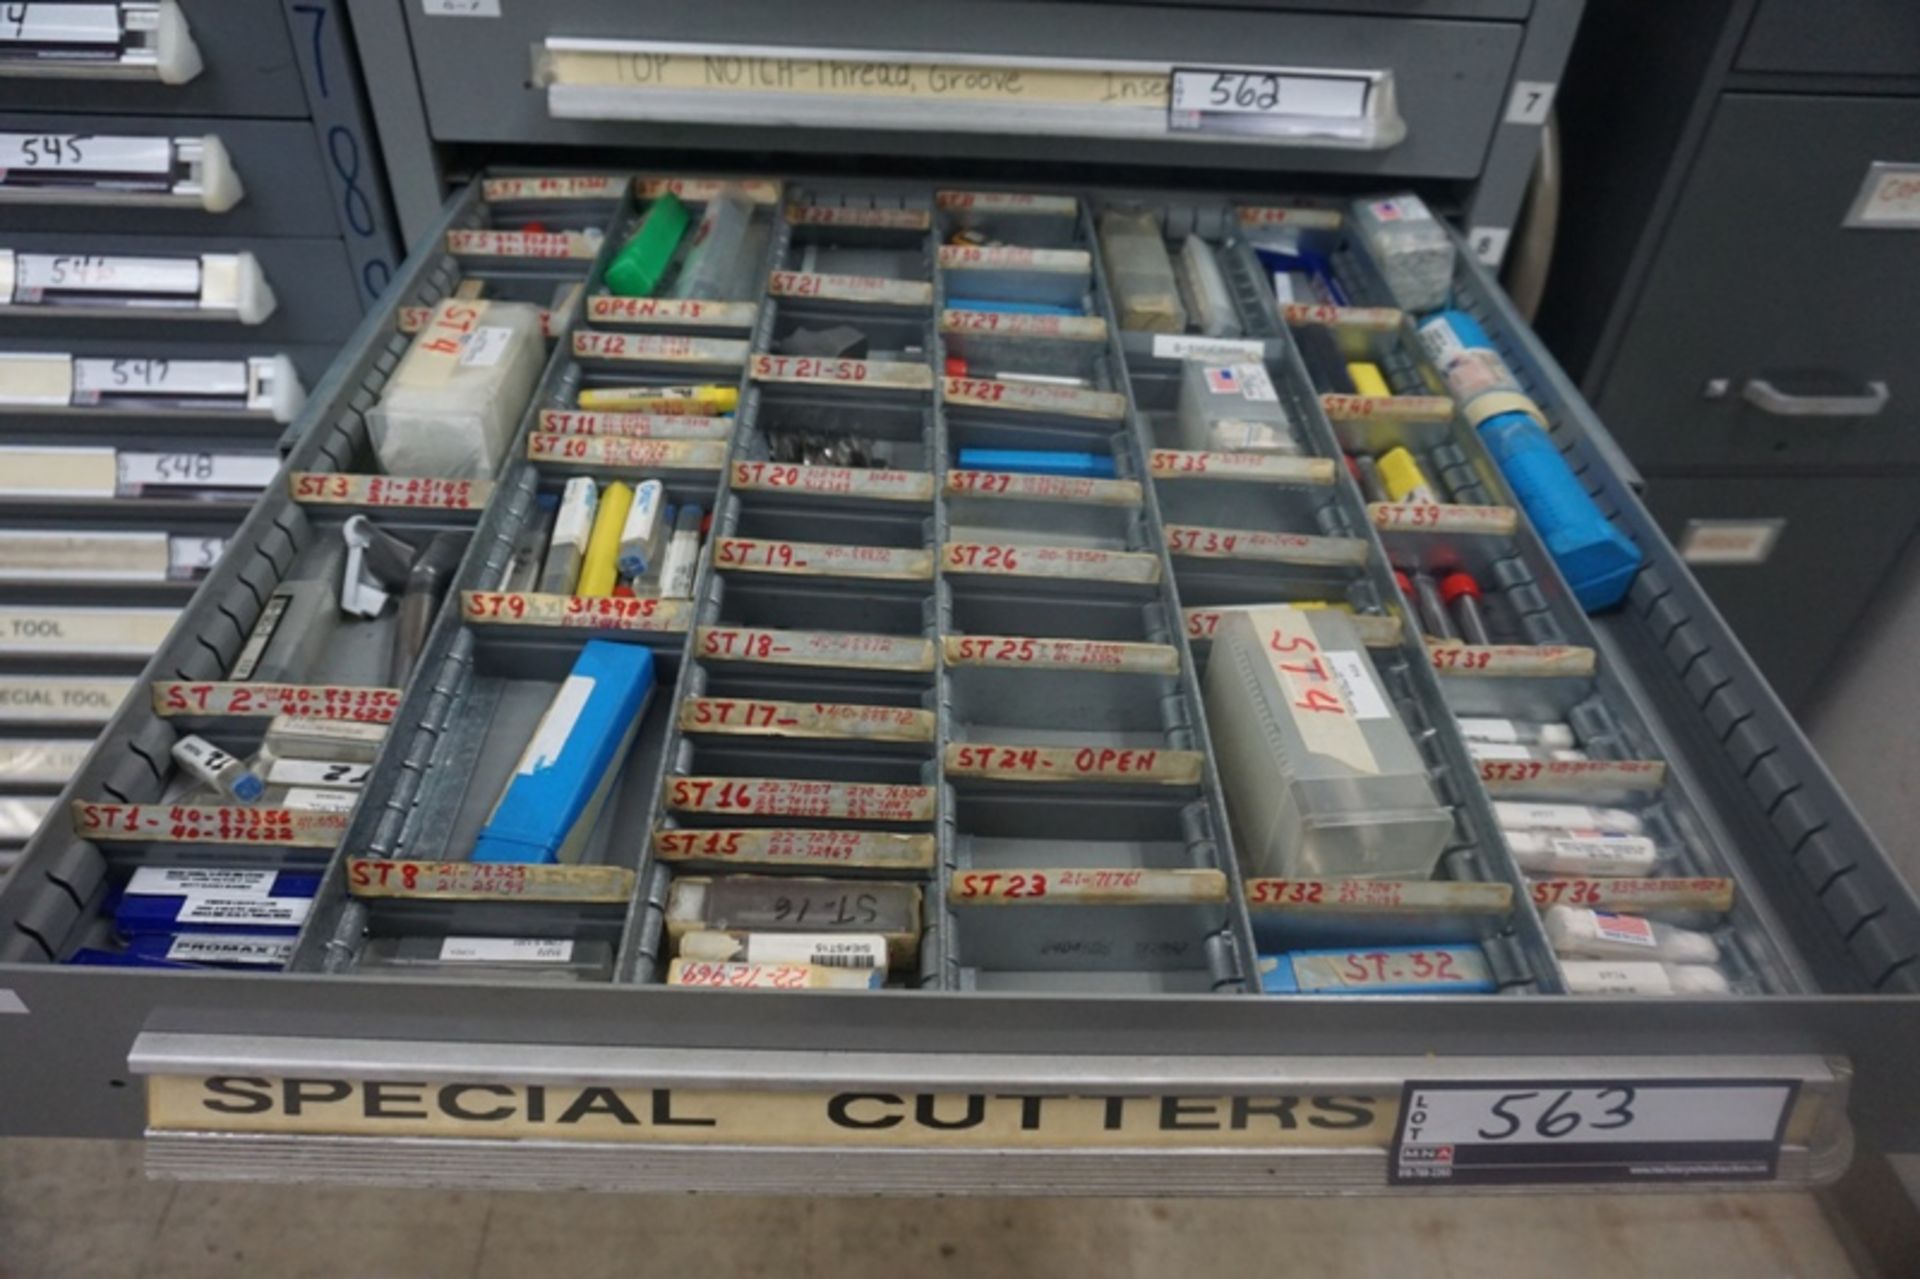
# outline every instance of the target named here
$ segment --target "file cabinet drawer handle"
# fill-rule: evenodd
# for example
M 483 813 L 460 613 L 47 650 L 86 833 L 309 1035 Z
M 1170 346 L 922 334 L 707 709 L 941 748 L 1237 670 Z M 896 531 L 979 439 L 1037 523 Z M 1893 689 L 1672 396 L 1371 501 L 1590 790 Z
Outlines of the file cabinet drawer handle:
M 1868 381 L 1864 395 L 1797 395 L 1782 390 L 1765 378 L 1752 378 L 1742 388 L 1742 399 L 1764 412 L 1777 416 L 1854 417 L 1879 415 L 1890 400 L 1889 388 L 1884 381 Z

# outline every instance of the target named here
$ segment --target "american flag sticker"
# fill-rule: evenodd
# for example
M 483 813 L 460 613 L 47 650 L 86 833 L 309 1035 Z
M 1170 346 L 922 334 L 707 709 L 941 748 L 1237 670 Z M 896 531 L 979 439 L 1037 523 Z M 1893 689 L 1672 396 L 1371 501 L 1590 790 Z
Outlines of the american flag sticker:
M 1211 367 L 1206 370 L 1206 376 L 1209 387 L 1214 394 L 1241 394 L 1241 386 L 1237 371 L 1232 367 Z

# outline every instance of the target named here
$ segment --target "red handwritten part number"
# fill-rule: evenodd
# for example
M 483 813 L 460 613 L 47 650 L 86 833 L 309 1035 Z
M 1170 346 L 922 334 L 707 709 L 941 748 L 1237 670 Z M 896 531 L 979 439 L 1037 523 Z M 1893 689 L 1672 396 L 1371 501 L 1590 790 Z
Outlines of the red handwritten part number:
M 1343 975 L 1350 983 L 1359 984 L 1402 982 L 1409 980 L 1434 981 L 1459 980 L 1453 953 L 1416 951 L 1397 955 L 1375 952 L 1348 954 L 1343 963 Z
M 1168 539 L 1172 549 L 1178 551 L 1191 551 L 1210 554 L 1232 554 L 1238 549 L 1240 541 L 1239 534 L 1225 533 L 1213 529 L 1189 527 L 1176 527 L 1169 530 Z
M 652 618 L 659 610 L 662 601 L 655 597 L 569 596 L 565 608 L 566 616 L 580 618 L 619 621 Z
M 1494 654 L 1492 649 L 1458 645 L 1441 645 L 1430 648 L 1432 664 L 1437 669 L 1481 670 L 1490 668 Z
M 1270 632 L 1268 646 L 1271 652 L 1291 660 L 1275 662 L 1276 667 L 1291 677 L 1288 681 L 1294 694 L 1293 706 L 1301 710 L 1345 715 L 1346 707 L 1342 699 L 1329 689 L 1334 680 L 1316 642 L 1306 635 L 1289 635 L 1277 628 Z
M 996 638 L 962 637 L 958 646 L 959 657 L 964 660 L 985 660 L 1016 663 L 1029 663 L 1035 661 L 1039 652 L 1038 642 L 1031 638 L 1000 637 Z
M 1037 898 L 1047 895 L 1049 885 L 1045 872 L 963 872 L 958 879 L 959 898 L 964 900 L 998 896 L 1010 899 Z
M 1011 473 L 972 471 L 954 471 L 949 474 L 950 484 L 955 490 L 1002 494 L 1011 490 L 1015 476 Z
M 1038 772 L 1052 769 L 1054 765 L 1035 748 L 1019 748 L 964 744 L 956 746 L 954 753 L 956 767 L 963 769 L 993 769 L 1001 771 L 1017 771 Z
M 769 487 L 800 487 L 802 483 L 802 468 L 798 466 L 757 462 L 742 462 L 735 465 L 735 484 L 747 486 L 765 485 Z
M 685 856 L 695 855 L 721 857 L 738 855 L 742 850 L 743 830 L 711 831 L 673 830 L 658 832 L 658 844 L 663 853 Z
M 1534 780 L 1541 776 L 1545 770 L 1543 762 L 1531 760 L 1484 760 L 1479 762 L 1479 772 L 1483 781 L 1494 782 L 1522 782 Z
M 1323 881 L 1256 879 L 1251 882 L 1249 900 L 1252 904 L 1292 905 L 1311 905 L 1324 903 L 1326 886 Z
M 984 570 L 1017 571 L 1019 564 L 1017 548 L 1011 545 L 954 543 L 948 546 L 948 565 L 954 568 L 978 568 Z
M 519 621 L 526 616 L 528 607 L 525 594 L 516 593 L 473 592 L 468 596 L 471 603 L 471 616 L 478 618 L 507 618 Z
M 735 656 L 764 659 L 787 651 L 784 646 L 777 646 L 773 635 L 767 632 L 709 629 L 702 634 L 702 653 L 709 656 Z
M 699 699 L 691 702 L 694 723 L 700 725 L 742 726 L 751 727 L 792 726 L 798 722 L 790 716 L 783 715 L 779 706 L 770 702 L 738 701 L 727 699 Z
M 718 562 L 724 565 L 746 567 L 760 566 L 786 568 L 803 568 L 808 566 L 804 556 L 797 554 L 793 544 L 785 542 L 761 542 L 739 539 L 722 539 L 718 549 Z

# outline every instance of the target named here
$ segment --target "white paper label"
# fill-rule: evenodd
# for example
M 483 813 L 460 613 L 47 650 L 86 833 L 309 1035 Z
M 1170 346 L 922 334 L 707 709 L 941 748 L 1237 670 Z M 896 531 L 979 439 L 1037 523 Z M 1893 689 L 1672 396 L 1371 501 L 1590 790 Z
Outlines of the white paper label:
M 1379 688 L 1371 661 L 1364 653 L 1344 650 L 1327 650 L 1326 657 L 1357 719 L 1363 720 L 1391 718 L 1392 713 Z
M 121 37 L 121 24 L 118 5 L 109 3 L 0 3 L 0 44 L 86 45 L 90 44 L 119 45 Z
M 301 787 L 288 789 L 279 805 L 291 811 L 302 812 L 341 814 L 350 813 L 358 801 L 357 791 Z
M 511 328 L 499 326 L 481 326 L 466 334 L 463 340 L 458 363 L 464 367 L 488 368 L 498 364 L 510 347 L 514 332 Z
M 227 454 L 175 452 L 120 452 L 116 459 L 117 484 L 121 490 L 152 487 L 247 489 L 264 489 L 271 483 L 279 468 L 279 458 L 273 454 Z
M 44 723 L 105 723 L 133 688 L 132 678 L 92 677 L 0 676 L 0 721 Z
M 42 134 L 0 133 L 0 181 L 17 169 L 28 174 L 53 171 L 116 174 L 167 175 L 173 168 L 173 147 L 171 139 L 83 134 Z
M 1555 82 L 1519 80 L 1514 82 L 1504 120 L 1505 124 L 1533 126 L 1544 124 L 1552 108 L 1557 87 Z
M 125 889 L 126 895 L 209 895 L 227 898 L 244 897 L 264 898 L 270 895 L 277 876 L 275 871 L 230 869 L 205 867 L 149 867 L 135 870 Z
M 448 936 L 443 941 L 439 958 L 446 962 L 483 962 L 566 963 L 572 959 L 574 942 L 564 939 L 503 938 L 459 936 Z
M 282 966 L 290 959 L 296 939 L 286 937 L 206 934 L 202 935 L 184 935 L 174 938 L 166 951 L 165 958 L 173 961 L 195 963 L 215 963 Z
M 530 775 L 556 764 L 597 684 L 593 676 L 569 675 L 547 710 L 517 769 L 517 775 Z
M 1169 106 L 1171 112 L 1354 120 L 1365 117 L 1370 84 L 1364 77 L 1317 76 L 1242 69 L 1179 69 L 1173 73 Z
M 312 898 L 203 896 L 188 896 L 175 922 L 181 924 L 275 925 L 296 927 L 303 923 L 312 905 Z
M 1783 517 L 1751 520 L 1690 519 L 1683 529 L 1678 548 L 1684 562 L 1696 565 L 1758 565 L 1768 561 L 1787 524 Z
M 1262 358 L 1264 344 L 1261 340 L 1217 338 L 1195 335 L 1155 334 L 1152 343 L 1152 356 L 1162 359 L 1181 359 L 1191 357 L 1226 357 L 1235 359 Z
M 158 294 L 197 297 L 201 288 L 201 267 L 198 258 L 122 257 L 20 253 L 15 258 L 15 301 L 33 301 L 44 292 L 96 292 L 119 294 Z
M 501 16 L 500 0 L 422 0 L 423 12 L 428 16 L 472 17 L 481 18 L 497 18 Z
M 76 358 L 73 362 L 73 401 L 76 405 L 97 402 L 100 397 L 115 395 L 145 395 L 247 397 L 251 386 L 247 360 L 183 360 L 156 358 Z
M 168 541 L 168 575 L 175 577 L 188 577 L 214 567 L 225 548 L 226 539 L 219 537 L 197 536 L 171 536 Z
M 1920 164 L 1879 161 L 1872 164 L 1844 225 L 1863 228 L 1885 227 L 1889 228 L 1920 227 Z
M 370 763 L 285 758 L 272 760 L 265 780 L 271 784 L 297 786 L 317 786 L 343 788 L 355 788 L 363 785 L 372 768 Z
M 1497 267 L 1502 263 L 1512 232 L 1510 227 L 1497 227 L 1477 226 L 1470 229 L 1468 239 L 1475 256 L 1481 264 L 1491 267 Z

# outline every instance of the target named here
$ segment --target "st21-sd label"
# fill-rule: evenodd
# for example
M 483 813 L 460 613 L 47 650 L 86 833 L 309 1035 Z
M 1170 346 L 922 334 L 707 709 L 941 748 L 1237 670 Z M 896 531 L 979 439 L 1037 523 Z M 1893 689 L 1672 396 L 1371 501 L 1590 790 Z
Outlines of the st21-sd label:
M 1789 1079 L 1584 1079 L 1406 1083 L 1389 1172 L 1391 1185 L 1490 1185 L 1769 1180 L 1776 1174 L 1780 1147 L 1800 1081 Z

